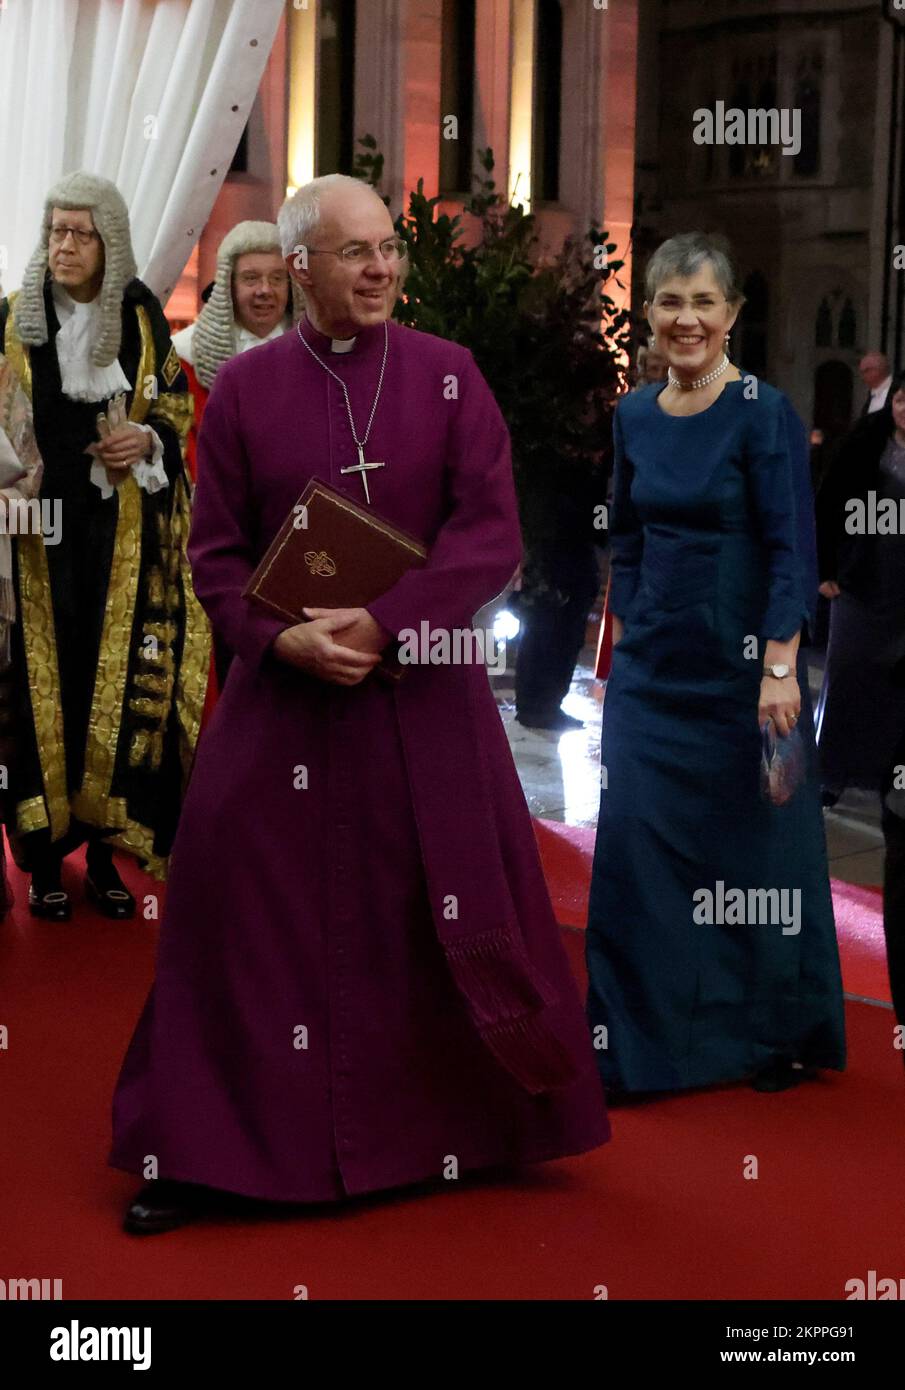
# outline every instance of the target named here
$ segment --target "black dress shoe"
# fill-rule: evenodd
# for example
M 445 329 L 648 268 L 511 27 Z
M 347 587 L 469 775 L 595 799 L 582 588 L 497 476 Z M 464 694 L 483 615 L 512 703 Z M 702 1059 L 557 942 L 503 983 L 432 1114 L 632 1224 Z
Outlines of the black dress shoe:
M 116 920 L 124 920 L 134 917 L 136 906 L 135 898 L 120 882 L 120 886 L 98 887 L 87 874 L 85 880 L 86 898 L 106 917 Z
M 198 1185 L 163 1179 L 158 1179 L 143 1186 L 129 1205 L 123 1221 L 123 1229 L 129 1234 L 142 1235 L 164 1233 L 189 1223 L 199 1217 L 205 1205 L 206 1190 Z
M 114 864 L 112 847 L 106 841 L 93 841 L 87 848 L 85 884 L 86 897 L 103 915 L 115 920 L 124 920 L 134 916 L 136 907 L 135 899 L 125 886 Z
M 568 714 L 561 710 L 557 710 L 553 715 L 542 717 L 524 716 L 517 713 L 516 720 L 526 728 L 547 731 L 554 731 L 561 732 L 585 728 L 584 721 Z
M 32 916 L 53 921 L 68 921 L 71 917 L 71 903 L 68 893 L 60 888 L 51 889 L 45 892 L 37 891 L 32 883 L 29 887 L 28 901 L 29 911 Z
M 816 1079 L 817 1073 L 815 1069 L 802 1066 L 783 1058 L 778 1058 L 760 1071 L 755 1077 L 751 1084 L 756 1091 L 764 1093 L 777 1093 L 794 1087 L 805 1081 Z

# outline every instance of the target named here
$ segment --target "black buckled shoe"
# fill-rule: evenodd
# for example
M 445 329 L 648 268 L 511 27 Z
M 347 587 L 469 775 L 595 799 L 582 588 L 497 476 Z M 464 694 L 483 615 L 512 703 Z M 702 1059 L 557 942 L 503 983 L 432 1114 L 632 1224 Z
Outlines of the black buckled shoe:
M 190 1223 L 200 1216 L 206 1203 L 207 1190 L 197 1185 L 163 1179 L 159 1179 L 143 1185 L 127 1208 L 123 1223 L 123 1230 L 132 1235 L 148 1235 L 164 1233 Z
M 31 883 L 29 887 L 28 900 L 29 911 L 32 916 L 53 921 L 69 921 L 72 913 L 70 897 L 67 893 L 59 887 L 40 894 Z
M 125 920 L 133 917 L 136 909 L 136 900 L 121 882 L 119 887 L 112 886 L 105 888 L 100 888 L 86 875 L 85 881 L 86 897 L 104 916 L 116 920 Z

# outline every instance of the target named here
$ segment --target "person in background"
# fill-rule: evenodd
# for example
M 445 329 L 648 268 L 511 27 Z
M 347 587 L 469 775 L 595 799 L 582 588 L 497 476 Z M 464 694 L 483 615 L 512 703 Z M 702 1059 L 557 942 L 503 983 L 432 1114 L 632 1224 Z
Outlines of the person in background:
M 869 393 L 861 412 L 862 417 L 880 411 L 885 404 L 892 384 L 892 375 L 889 362 L 884 353 L 872 352 L 865 355 L 859 364 L 859 373 Z
M 667 380 L 668 362 L 665 356 L 655 345 L 652 337 L 647 345 L 643 345 L 639 348 L 637 358 L 637 378 L 634 390 L 639 390 L 650 383 Z
M 905 1023 L 905 683 L 905 536 L 897 520 L 905 514 L 905 374 L 893 381 L 885 406 L 861 419 L 843 445 L 819 493 L 817 507 L 821 592 L 830 602 L 830 630 L 824 678 L 817 714 L 818 740 L 825 805 L 832 806 L 849 786 L 880 793 L 885 846 L 884 887 L 884 926 L 893 1004 L 899 1021 Z M 897 519 L 895 527 L 882 521 L 883 514 Z
M 197 440 L 209 392 L 220 367 L 229 359 L 281 336 L 302 314 L 304 302 L 300 287 L 290 280 L 281 252 L 277 224 L 263 221 L 242 221 L 229 231 L 218 247 L 215 279 L 203 295 L 204 305 L 196 321 L 174 335 L 173 344 L 187 378 L 195 412 L 187 440 L 186 461 L 192 480 L 196 479 Z M 225 684 L 232 657 L 220 635 L 213 634 L 212 666 L 205 704 L 205 725 Z
M 509 600 L 521 623 L 515 670 L 516 719 L 523 727 L 541 731 L 565 732 L 583 727 L 583 722 L 560 707 L 570 688 L 577 660 L 584 645 L 589 612 L 601 588 L 598 547 L 606 543 L 606 530 L 595 529 L 595 513 L 605 504 L 606 474 L 602 468 L 579 478 L 553 473 L 547 482 L 539 529 L 527 549 L 518 594 Z
M 281 335 L 297 321 L 304 307 L 301 289 L 292 283 L 280 252 L 277 224 L 263 221 L 243 221 L 231 229 L 218 246 L 215 278 L 202 295 L 204 305 L 196 321 L 173 335 L 173 344 L 187 378 L 194 403 L 194 419 L 188 435 L 186 455 L 191 477 L 196 478 L 197 437 L 209 392 L 219 367 L 232 357 Z
M 820 591 L 831 603 L 830 631 L 824 679 L 817 711 L 818 740 L 825 805 L 832 805 L 848 786 L 879 790 L 905 723 L 905 711 L 897 676 L 905 657 L 905 536 L 877 526 L 877 511 L 886 500 L 898 515 L 900 503 L 905 503 L 905 377 L 898 378 L 883 409 L 861 418 L 844 442 L 816 498 Z

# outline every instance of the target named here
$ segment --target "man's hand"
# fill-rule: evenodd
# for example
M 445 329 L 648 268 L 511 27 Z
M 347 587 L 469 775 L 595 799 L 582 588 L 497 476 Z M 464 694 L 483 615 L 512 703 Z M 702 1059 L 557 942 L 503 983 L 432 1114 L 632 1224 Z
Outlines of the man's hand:
M 96 444 L 97 455 L 107 470 L 111 482 L 121 481 L 130 467 L 152 454 L 153 444 L 151 435 L 132 423 L 127 423 L 110 433 Z
M 381 652 L 391 640 L 391 635 L 381 627 L 365 608 L 328 609 L 322 608 L 307 608 L 303 610 L 307 618 L 315 620 L 339 618 L 343 619 L 342 640 L 343 645 L 356 651 L 370 654 Z
M 381 634 L 381 629 L 363 609 L 343 610 L 305 609 L 306 613 L 317 615 L 313 620 L 286 629 L 278 635 L 273 644 L 274 654 L 281 660 L 322 680 L 344 686 L 358 685 L 380 662 L 379 649 L 366 650 L 345 645 L 349 629 L 354 631 L 355 619 L 350 620 L 349 614 L 364 614 Z M 335 640 L 335 634 L 343 635 L 343 645 Z
M 819 593 L 828 599 L 832 599 L 839 596 L 841 591 L 839 585 L 834 581 L 825 581 L 819 585 Z

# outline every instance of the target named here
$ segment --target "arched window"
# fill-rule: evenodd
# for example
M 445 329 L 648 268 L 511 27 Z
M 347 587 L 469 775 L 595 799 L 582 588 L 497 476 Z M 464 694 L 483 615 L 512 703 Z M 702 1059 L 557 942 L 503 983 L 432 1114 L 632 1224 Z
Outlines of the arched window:
M 857 341 L 857 322 L 855 310 L 850 298 L 846 298 L 839 319 L 837 342 L 840 349 L 854 349 Z
M 318 25 L 318 64 L 319 78 L 316 132 L 316 171 L 318 175 L 336 172 L 351 173 L 354 155 L 354 103 L 356 0 L 321 0 Z
M 832 315 L 828 299 L 824 297 L 821 301 L 817 313 L 815 329 L 815 346 L 820 347 L 832 347 Z
M 442 11 L 439 189 L 446 193 L 467 193 L 472 189 L 473 167 L 473 127 L 475 48 L 475 0 L 443 0 Z
M 560 0 L 538 0 L 533 115 L 532 186 L 535 201 L 557 201 L 559 196 L 561 120 L 562 40 L 563 20 Z

